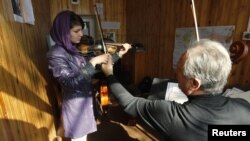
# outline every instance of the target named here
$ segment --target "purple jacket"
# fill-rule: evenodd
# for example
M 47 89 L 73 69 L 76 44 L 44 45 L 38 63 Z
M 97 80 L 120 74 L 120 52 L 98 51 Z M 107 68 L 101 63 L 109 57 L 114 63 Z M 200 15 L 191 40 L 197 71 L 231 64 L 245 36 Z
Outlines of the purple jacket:
M 91 77 L 98 71 L 84 58 L 78 55 L 73 55 L 66 51 L 62 46 L 56 45 L 55 47 L 51 48 L 49 52 L 48 51 L 47 56 L 49 63 L 49 68 L 52 72 L 54 77 L 57 79 L 61 86 L 62 92 L 62 100 L 63 98 L 62 107 L 62 111 L 63 123 L 65 132 L 64 133 L 65 137 L 76 138 L 81 137 L 90 133 L 96 131 L 96 124 L 93 109 L 93 97 L 92 90 Z M 118 55 L 114 55 L 113 60 L 114 62 L 119 59 Z
M 47 57 L 49 61 L 49 68 L 52 72 L 54 77 L 57 79 L 61 86 L 62 92 L 62 112 L 63 124 L 65 132 L 65 137 L 76 138 L 81 137 L 92 132 L 96 131 L 96 125 L 93 110 L 93 100 L 91 82 L 91 77 L 96 71 L 92 65 L 92 64 L 80 60 L 79 56 L 74 56 L 70 54 L 63 48 L 59 46 L 54 47 L 47 53 Z
M 52 71 L 53 75 L 58 81 L 61 85 L 63 92 L 63 99 L 77 97 L 82 97 L 85 95 L 82 93 L 89 93 L 91 90 L 91 76 L 97 72 L 94 67 L 90 63 L 85 61 L 86 60 L 78 57 L 80 56 L 75 56 L 69 53 L 63 48 L 59 46 L 55 46 L 47 53 L 47 57 L 49 62 L 49 69 Z

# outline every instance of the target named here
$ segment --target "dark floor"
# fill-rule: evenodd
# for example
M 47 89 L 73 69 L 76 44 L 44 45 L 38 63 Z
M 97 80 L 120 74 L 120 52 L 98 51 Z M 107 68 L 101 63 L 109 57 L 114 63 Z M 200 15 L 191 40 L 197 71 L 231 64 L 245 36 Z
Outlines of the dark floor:
M 131 117 L 124 112 L 123 111 L 119 106 L 114 106 L 116 107 L 110 107 L 108 111 L 107 116 L 103 116 L 99 119 L 102 121 L 98 123 L 98 131 L 89 135 L 88 136 L 88 141 L 101 141 L 99 140 L 108 141 L 160 141 L 160 135 L 151 129 L 140 121 Z
M 97 132 L 88 135 L 87 138 L 88 141 L 163 141 L 163 138 L 154 130 L 153 130 L 146 125 L 144 123 L 137 119 L 135 119 L 126 114 L 119 106 L 110 106 L 107 111 L 106 115 L 99 116 L 98 120 L 97 121 L 97 128 L 98 128 Z M 64 139 L 61 141 L 68 141 L 70 140 Z

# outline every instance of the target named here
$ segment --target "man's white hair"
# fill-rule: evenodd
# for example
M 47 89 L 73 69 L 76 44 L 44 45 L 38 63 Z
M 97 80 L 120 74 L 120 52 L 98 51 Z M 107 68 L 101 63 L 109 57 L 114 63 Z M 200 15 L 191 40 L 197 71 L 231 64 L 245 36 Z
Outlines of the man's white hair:
M 201 80 L 201 89 L 208 93 L 214 94 L 218 94 L 222 92 L 225 85 L 226 85 L 228 77 L 231 71 L 232 65 L 232 63 L 228 52 L 224 46 L 221 43 L 207 39 L 202 39 L 199 41 L 197 41 L 191 44 L 186 53 L 187 60 L 186 61 L 184 65 L 183 72 L 185 77 L 188 78 L 196 78 L 200 80 Z

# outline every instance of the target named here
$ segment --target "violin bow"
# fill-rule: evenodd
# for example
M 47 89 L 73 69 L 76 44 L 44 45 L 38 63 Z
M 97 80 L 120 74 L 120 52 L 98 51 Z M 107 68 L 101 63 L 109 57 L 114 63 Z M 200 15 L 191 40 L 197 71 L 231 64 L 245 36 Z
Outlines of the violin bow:
M 102 44 L 104 49 L 104 53 L 106 54 L 107 53 L 107 49 L 104 41 L 103 31 L 101 25 L 100 19 L 97 7 L 98 6 L 94 5 L 95 9 L 95 14 L 98 26 L 98 28 L 100 32 Z
M 110 101 L 109 103 L 108 89 L 107 85 L 103 84 L 100 87 L 100 106 L 101 104 L 100 108 L 102 112 L 102 113 L 106 114 L 107 112 L 106 110 L 105 112 L 103 108 L 105 108 L 103 107 L 109 105 Z M 103 47 L 103 49 L 105 54 L 107 53 L 107 49 L 104 41 L 103 31 L 102 29 L 100 20 L 98 10 L 96 5 L 94 5 L 95 9 L 95 14 L 98 26 L 99 32 L 100 30 L 101 39 Z
M 191 0 L 191 7 L 194 20 L 195 26 L 195 28 L 197 40 L 198 42 L 200 40 L 199 35 L 198 27 L 197 20 L 195 7 L 194 0 Z

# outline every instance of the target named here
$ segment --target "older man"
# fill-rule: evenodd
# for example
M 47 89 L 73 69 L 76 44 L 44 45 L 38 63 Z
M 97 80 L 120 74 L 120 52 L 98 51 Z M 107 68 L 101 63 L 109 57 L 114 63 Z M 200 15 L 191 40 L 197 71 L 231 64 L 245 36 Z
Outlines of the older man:
M 146 123 L 163 134 L 167 141 L 206 141 L 208 138 L 208 125 L 239 125 L 250 124 L 250 104 L 246 101 L 242 99 L 236 99 L 220 96 L 227 81 L 228 77 L 232 67 L 230 57 L 226 49 L 220 43 L 206 39 L 201 40 L 193 43 L 181 57 L 178 63 L 176 71 L 180 89 L 186 94 L 189 100 L 182 104 L 171 101 L 161 100 L 150 100 L 132 96 L 116 79 L 113 75 L 112 62 L 109 58 L 109 64 L 102 64 L 102 71 L 106 74 L 110 89 L 112 93 L 117 99 L 119 103 L 123 106 L 125 111 L 132 116 L 139 117 Z

